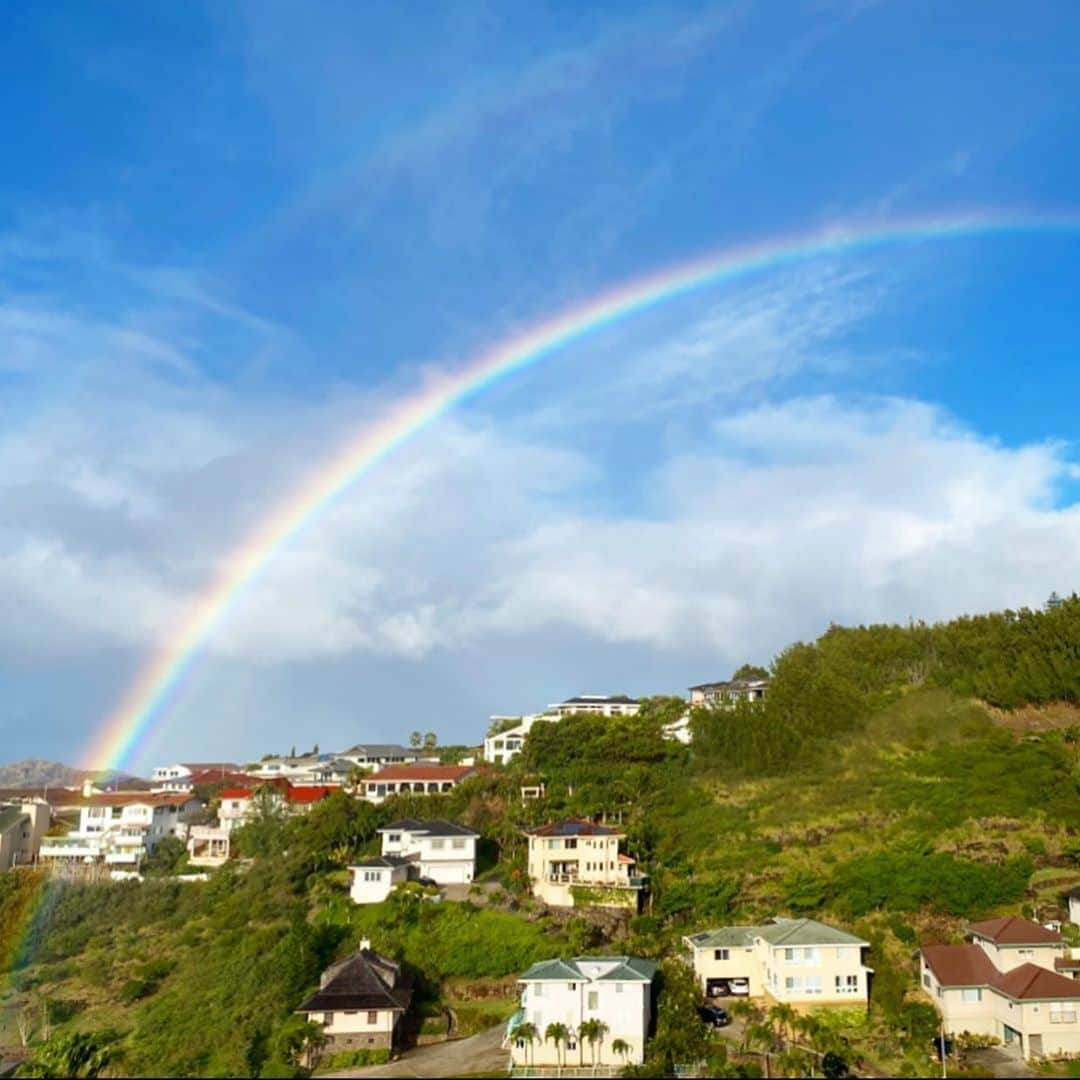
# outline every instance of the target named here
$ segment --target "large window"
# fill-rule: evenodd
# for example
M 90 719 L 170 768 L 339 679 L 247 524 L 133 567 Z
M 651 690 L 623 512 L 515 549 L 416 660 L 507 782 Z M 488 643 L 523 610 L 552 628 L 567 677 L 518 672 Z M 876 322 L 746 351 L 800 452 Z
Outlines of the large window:
M 714 950 L 714 960 L 719 961 L 727 961 L 730 957 L 730 950 L 727 948 L 718 948 Z
M 599 1006 L 599 995 L 597 991 L 589 991 L 587 998 L 587 1008 L 593 1011 L 597 1010 Z
M 463 850 L 465 847 L 465 840 L 462 838 L 452 839 L 452 848 L 456 850 Z
M 961 1001 L 968 1003 L 978 1002 L 982 1000 L 982 992 L 981 988 L 963 988 L 961 991 Z
M 1049 1019 L 1051 1023 L 1076 1023 L 1077 1017 L 1075 1002 L 1052 1002 L 1049 1008 Z

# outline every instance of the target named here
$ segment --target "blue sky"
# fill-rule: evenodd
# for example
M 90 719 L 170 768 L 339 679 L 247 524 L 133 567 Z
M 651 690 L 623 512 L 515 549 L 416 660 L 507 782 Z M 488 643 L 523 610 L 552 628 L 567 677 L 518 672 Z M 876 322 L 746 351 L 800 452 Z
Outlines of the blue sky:
M 9 604 L 0 626 L 0 729 L 8 755 L 73 758 L 235 543 L 347 437 L 435 370 L 451 369 L 519 328 L 631 278 L 727 245 L 837 222 L 990 206 L 1080 212 L 1079 11 L 1072 5 L 815 2 L 770 4 L 429 4 L 422 20 L 392 4 L 12 5 L 0 49 L 0 114 L 10 144 L 0 182 L 0 581 Z M 1044 234 L 925 243 L 808 261 L 676 300 L 582 340 L 436 424 L 347 494 L 280 555 L 214 638 L 136 764 L 172 757 L 249 756 L 316 738 L 323 747 L 434 727 L 447 742 L 479 739 L 488 713 L 530 710 L 574 692 L 674 692 L 841 621 L 945 617 L 963 611 L 1038 602 L 1080 579 L 1077 448 L 1080 235 Z

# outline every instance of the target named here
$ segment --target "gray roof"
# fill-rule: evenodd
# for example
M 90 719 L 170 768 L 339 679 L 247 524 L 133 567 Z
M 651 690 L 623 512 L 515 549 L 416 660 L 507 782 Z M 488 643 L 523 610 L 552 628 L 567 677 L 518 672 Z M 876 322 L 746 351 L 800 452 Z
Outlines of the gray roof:
M 466 836 L 479 837 L 480 834 L 463 826 L 440 819 L 431 820 L 401 819 L 378 829 L 379 834 L 394 831 L 418 833 L 431 836 Z
M 420 754 L 420 750 L 394 744 L 379 744 L 369 743 L 367 744 L 358 744 L 346 750 L 338 752 L 342 754 L 358 754 L 362 753 L 369 758 L 378 757 L 410 757 L 415 758 Z
M 569 960 L 560 958 L 539 962 L 531 966 L 518 980 L 522 982 L 543 981 L 594 981 L 593 977 L 586 974 L 580 965 L 591 961 L 615 965 L 605 973 L 596 977 L 595 981 L 651 982 L 657 971 L 657 965 L 650 961 L 630 956 L 580 956 Z
M 814 920 L 805 918 L 791 919 L 776 917 L 766 924 L 755 926 L 731 926 L 687 936 L 686 940 L 695 948 L 748 947 L 759 937 L 774 946 L 793 947 L 798 946 L 847 945 L 868 946 L 868 942 L 845 931 Z
M 359 861 L 351 865 L 357 868 L 396 868 L 410 864 L 416 860 L 416 856 L 378 855 Z
M 579 704 L 635 704 L 637 700 L 624 694 L 614 695 L 578 695 L 564 700 L 560 705 Z

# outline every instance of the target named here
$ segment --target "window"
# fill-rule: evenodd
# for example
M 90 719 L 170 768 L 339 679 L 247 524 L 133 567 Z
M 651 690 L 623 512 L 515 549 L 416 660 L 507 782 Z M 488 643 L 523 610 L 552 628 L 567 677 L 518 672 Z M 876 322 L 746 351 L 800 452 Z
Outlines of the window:
M 1054 1002 L 1050 1004 L 1049 1015 L 1049 1019 L 1051 1023 L 1076 1023 L 1077 1017 L 1074 1002 Z
M 542 996 L 543 984 L 538 983 L 530 988 L 532 996 L 537 998 Z
M 821 976 L 808 976 L 805 981 L 805 992 L 809 995 L 821 995 L 823 991 Z
M 789 993 L 802 991 L 803 981 L 801 977 L 793 977 L 789 976 L 785 978 L 785 990 Z
M 599 995 L 597 991 L 588 991 L 587 1008 L 590 1010 L 596 1010 L 599 1006 Z
M 392 833 L 387 835 L 387 842 L 391 844 L 401 844 L 401 834 L 397 833 Z
M 922 977 L 923 986 L 928 989 L 931 987 L 931 979 L 929 973 L 924 973 Z
M 432 850 L 443 850 L 445 846 L 445 841 L 442 839 L 433 839 L 431 842 L 431 846 Z
M 465 841 L 462 837 L 457 839 L 453 839 L 451 845 L 453 849 L 458 850 L 463 850 L 465 847 Z
M 719 948 L 714 950 L 714 960 L 719 961 L 727 961 L 730 957 L 730 950 L 726 948 Z
M 859 986 L 859 979 L 857 975 L 850 975 L 844 976 L 836 975 L 834 982 L 835 992 L 838 994 L 853 994 L 858 992 Z M 924 974 L 924 985 L 929 986 L 929 977 Z
M 331 1012 L 324 1012 L 323 1015 L 323 1022 L 322 1020 L 324 1026 L 331 1026 L 333 1022 L 333 1018 L 334 1014 Z
M 980 1002 L 982 998 L 982 993 L 981 988 L 961 988 L 961 1002 Z
M 577 986 L 576 982 L 572 982 L 568 984 L 568 989 L 571 991 L 576 991 Z
M 378 1012 L 374 1010 L 369 1010 L 367 1013 L 367 1021 L 368 1025 L 375 1025 L 378 1021 Z
M 1035 954 L 1035 950 L 1030 948 L 1022 948 L 1018 950 L 1018 956 L 1026 959 L 1033 958 Z
M 565 849 L 577 849 L 577 839 L 567 839 L 565 842 Z

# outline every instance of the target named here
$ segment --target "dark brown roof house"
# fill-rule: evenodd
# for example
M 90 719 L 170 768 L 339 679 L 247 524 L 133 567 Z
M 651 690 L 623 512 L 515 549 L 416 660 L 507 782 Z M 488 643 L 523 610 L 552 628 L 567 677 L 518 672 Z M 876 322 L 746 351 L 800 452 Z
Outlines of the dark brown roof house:
M 329 1047 L 335 1051 L 357 1049 L 392 1049 L 398 1040 L 402 1019 L 411 1004 L 413 993 L 411 980 L 398 963 L 374 951 L 365 938 L 357 952 L 333 963 L 322 974 L 318 991 L 300 1005 L 296 1012 L 306 1014 L 308 1020 L 321 1026 Z

